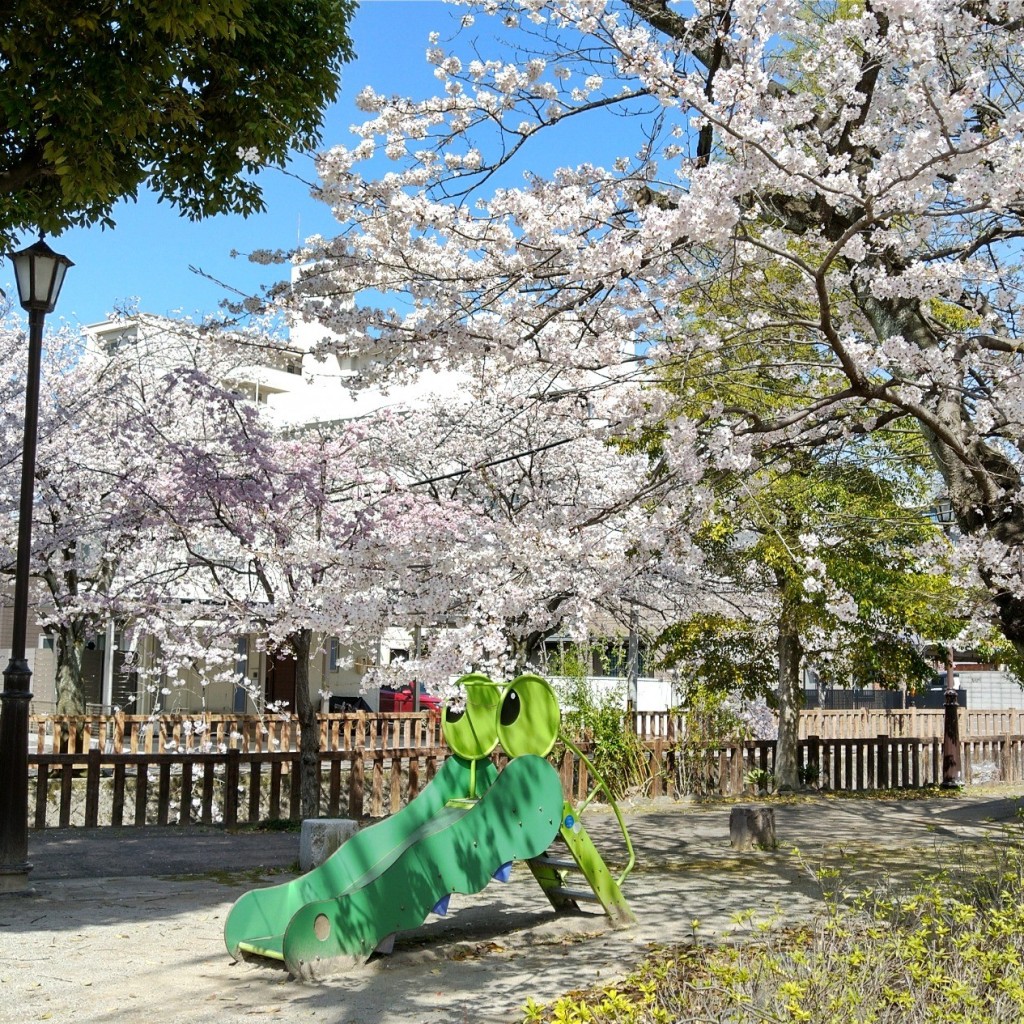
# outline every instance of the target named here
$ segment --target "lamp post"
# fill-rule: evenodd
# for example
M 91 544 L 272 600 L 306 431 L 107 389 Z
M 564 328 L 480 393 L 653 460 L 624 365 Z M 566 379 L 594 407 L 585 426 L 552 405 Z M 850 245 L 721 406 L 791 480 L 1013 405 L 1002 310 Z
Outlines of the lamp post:
M 56 253 L 42 239 L 10 257 L 14 267 L 21 306 L 29 312 L 29 342 L 17 552 L 16 557 L 11 658 L 3 674 L 4 683 L 0 698 L 0 894 L 20 892 L 28 888 L 27 814 L 28 810 L 28 726 L 31 672 L 25 655 L 28 611 L 31 535 L 42 340 L 45 315 L 54 310 L 67 268 L 74 264 L 66 257 Z
M 943 769 L 941 787 L 948 789 L 962 787 L 959 727 L 959 710 L 958 693 L 955 680 L 955 661 L 953 647 L 948 647 L 946 658 L 946 675 L 944 693 L 944 717 L 942 749 L 942 761 Z M 934 519 L 948 535 L 955 536 L 956 517 L 952 502 L 947 496 L 938 500 L 933 511 Z

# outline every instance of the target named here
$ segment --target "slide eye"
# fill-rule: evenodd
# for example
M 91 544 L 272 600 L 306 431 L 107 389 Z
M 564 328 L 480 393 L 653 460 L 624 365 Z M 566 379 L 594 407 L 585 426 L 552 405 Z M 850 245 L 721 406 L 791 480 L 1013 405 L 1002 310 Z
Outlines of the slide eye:
M 501 726 L 508 727 L 516 722 L 520 714 L 522 703 L 518 692 L 514 689 L 509 689 L 502 702 L 500 710 L 500 722 Z
M 509 757 L 531 754 L 547 757 L 556 742 L 560 721 L 560 711 L 556 695 L 548 682 L 537 675 L 527 674 L 515 678 L 504 690 L 497 719 L 497 735 L 502 747 Z
M 487 677 L 477 672 L 460 677 L 455 684 L 465 689 L 465 703 L 463 709 L 455 710 L 446 706 L 442 716 L 442 730 L 446 743 L 454 753 L 468 760 L 475 760 L 488 756 L 497 744 L 496 711 L 500 696 L 499 686 Z

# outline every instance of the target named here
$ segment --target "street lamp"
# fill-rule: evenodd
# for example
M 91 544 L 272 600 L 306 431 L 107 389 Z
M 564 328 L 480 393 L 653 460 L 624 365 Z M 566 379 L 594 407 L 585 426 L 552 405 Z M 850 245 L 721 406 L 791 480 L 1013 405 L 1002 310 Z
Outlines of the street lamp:
M 28 609 L 31 535 L 42 340 L 45 315 L 54 310 L 67 268 L 74 264 L 66 257 L 56 253 L 42 239 L 10 257 L 14 267 L 21 306 L 29 312 L 29 343 L 17 549 L 11 658 L 3 674 L 4 684 L 0 697 L 0 894 L 24 891 L 28 886 L 27 816 L 28 812 L 28 726 L 31 672 L 25 655 Z

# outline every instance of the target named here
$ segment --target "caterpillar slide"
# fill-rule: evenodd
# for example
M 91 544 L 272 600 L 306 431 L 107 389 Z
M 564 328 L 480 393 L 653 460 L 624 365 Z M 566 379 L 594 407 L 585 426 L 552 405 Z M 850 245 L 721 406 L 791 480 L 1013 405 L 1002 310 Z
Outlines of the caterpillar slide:
M 460 680 L 466 695 L 462 708 L 447 707 L 442 721 L 446 740 L 453 753 L 422 792 L 401 811 L 353 835 L 323 864 L 293 881 L 245 893 L 234 905 L 225 922 L 225 944 L 234 959 L 246 955 L 282 961 L 294 976 L 309 979 L 365 961 L 376 950 L 386 946 L 396 933 L 420 926 L 430 913 L 446 913 L 450 895 L 479 893 L 493 877 L 507 881 L 512 861 L 527 861 L 556 909 L 567 909 L 555 890 L 557 878 L 538 871 L 538 863 L 559 833 L 567 835 L 561 778 L 546 758 L 557 737 L 560 714 L 551 686 L 537 676 L 521 676 L 502 692 L 489 678 L 474 674 Z M 510 760 L 500 773 L 488 758 L 499 739 Z M 616 887 L 616 906 L 626 907 Z

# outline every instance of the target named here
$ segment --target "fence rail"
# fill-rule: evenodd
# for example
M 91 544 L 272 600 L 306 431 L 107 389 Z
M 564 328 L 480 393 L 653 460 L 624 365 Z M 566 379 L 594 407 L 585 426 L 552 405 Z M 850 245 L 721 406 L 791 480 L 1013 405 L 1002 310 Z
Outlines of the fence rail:
M 78 753 L 29 754 L 29 824 L 35 827 L 164 825 L 200 822 L 234 825 L 267 819 L 299 819 L 299 752 L 291 750 L 188 752 L 106 752 L 97 747 Z M 332 749 L 321 752 L 321 815 L 377 818 L 394 812 L 414 797 L 434 775 L 447 753 L 444 747 L 373 747 L 348 750 Z M 942 781 L 942 739 L 881 735 L 868 739 L 808 738 L 800 741 L 798 765 L 805 781 L 832 790 L 858 791 L 935 785 Z M 680 747 L 660 738 L 643 742 L 644 776 L 642 786 L 646 796 L 737 796 L 755 790 L 775 769 L 775 741 L 753 741 L 715 746 Z M 965 739 L 960 745 L 964 781 L 1024 782 L 1024 734 Z M 566 749 L 558 765 L 566 793 L 576 802 L 584 799 L 593 784 L 586 763 Z

